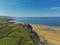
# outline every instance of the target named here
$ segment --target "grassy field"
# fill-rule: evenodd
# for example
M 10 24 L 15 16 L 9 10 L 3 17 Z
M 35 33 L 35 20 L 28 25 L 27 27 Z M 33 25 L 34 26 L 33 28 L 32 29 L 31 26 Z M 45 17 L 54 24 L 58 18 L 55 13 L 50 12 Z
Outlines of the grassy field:
M 36 45 L 35 42 L 33 42 L 28 32 L 26 31 L 25 30 L 21 25 L 13 24 L 7 23 L 7 22 L 3 20 L 3 22 L 0 18 L 0 45 Z

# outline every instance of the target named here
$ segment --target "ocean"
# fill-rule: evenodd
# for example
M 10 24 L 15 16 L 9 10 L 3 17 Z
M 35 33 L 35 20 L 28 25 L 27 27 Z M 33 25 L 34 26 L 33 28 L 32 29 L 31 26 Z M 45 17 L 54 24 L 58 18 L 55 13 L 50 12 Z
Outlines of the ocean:
M 14 19 L 13 17 L 14 21 L 18 22 L 22 22 L 28 24 L 34 24 L 41 25 L 54 26 L 60 27 L 60 17 L 14 17 Z

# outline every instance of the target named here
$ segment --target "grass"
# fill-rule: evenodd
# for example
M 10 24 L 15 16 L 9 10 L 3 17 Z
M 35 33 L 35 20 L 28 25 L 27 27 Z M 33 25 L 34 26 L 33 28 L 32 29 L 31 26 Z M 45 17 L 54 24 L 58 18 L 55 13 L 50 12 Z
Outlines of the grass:
M 33 42 L 28 32 L 26 31 L 25 30 L 21 25 L 13 24 L 8 23 L 8 25 L 0 29 L 0 45 L 36 45 L 35 42 Z M 2 22 L 4 22 L 2 21 L 1 20 L 0 18 L 0 23 L 5 24 L 7 22 L 3 23 Z
M 4 20 L 5 19 L 0 19 L 0 24 L 9 23 Z

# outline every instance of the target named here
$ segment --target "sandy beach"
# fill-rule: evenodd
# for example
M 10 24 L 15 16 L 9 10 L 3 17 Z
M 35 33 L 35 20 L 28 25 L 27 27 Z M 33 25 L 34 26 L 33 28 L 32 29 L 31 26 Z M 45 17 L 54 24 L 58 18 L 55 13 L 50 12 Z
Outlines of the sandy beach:
M 39 37 L 42 42 L 45 42 L 52 45 L 52 44 L 55 45 L 60 45 L 60 28 L 56 27 L 46 26 L 34 25 L 30 25 L 32 26 L 34 31 L 38 34 Z

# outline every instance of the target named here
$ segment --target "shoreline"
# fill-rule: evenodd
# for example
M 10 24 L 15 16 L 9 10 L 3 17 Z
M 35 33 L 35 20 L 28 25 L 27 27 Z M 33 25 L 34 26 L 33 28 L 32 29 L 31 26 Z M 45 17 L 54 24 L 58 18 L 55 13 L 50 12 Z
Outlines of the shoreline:
M 48 43 L 52 45 L 53 44 L 60 45 L 60 28 L 58 27 L 50 26 L 42 25 L 30 24 L 32 27 L 33 29 L 31 30 L 36 32 L 40 39 L 43 43 L 45 43 L 49 44 Z M 19 22 L 19 24 L 23 24 L 24 25 L 26 23 Z M 16 21 L 16 23 L 17 23 L 17 22 Z M 48 42 L 46 42 L 46 41 L 47 41 Z
M 31 26 L 42 27 L 52 29 L 60 30 L 60 27 L 53 26 L 43 25 L 34 24 L 30 24 Z M 15 24 L 24 24 L 22 25 L 26 24 L 27 26 L 27 23 L 19 22 L 15 22 Z
M 33 24 L 29 24 L 32 26 L 41 27 L 53 29 L 60 30 L 60 27 L 53 26 L 41 25 Z
M 33 24 L 29 24 L 32 26 L 44 27 L 49 28 L 56 29 L 60 29 L 60 27 L 54 26 L 43 25 Z M 15 22 L 15 24 L 26 24 L 28 23 L 19 22 Z
M 57 28 L 60 28 L 60 27 L 56 26 L 55 26 L 43 25 L 33 24 L 29 24 L 32 25 L 33 25 L 45 27 Z
M 23 24 L 27 24 L 39 26 L 46 27 L 58 28 L 60 28 L 59 26 L 51 26 L 47 25 L 35 24 L 28 23 L 20 22 L 15 22 L 15 23 L 19 24 L 17 23 Z

